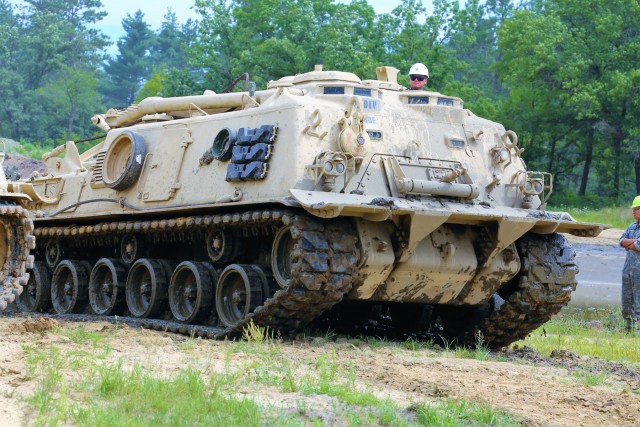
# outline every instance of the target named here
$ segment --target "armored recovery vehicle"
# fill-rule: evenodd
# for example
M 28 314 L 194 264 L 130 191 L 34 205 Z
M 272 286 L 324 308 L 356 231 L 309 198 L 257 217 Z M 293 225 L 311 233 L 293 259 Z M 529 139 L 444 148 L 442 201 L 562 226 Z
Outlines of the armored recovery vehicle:
M 574 253 L 561 233 L 595 237 L 603 225 L 575 222 L 568 214 L 545 212 L 544 205 L 553 188 L 550 174 L 527 170 L 514 132 L 465 110 L 461 99 L 434 92 L 408 91 L 397 83 L 397 69 L 380 66 L 377 80 L 362 80 L 354 74 L 318 68 L 314 71 L 270 82 L 266 90 L 166 98 L 148 98 L 133 106 L 93 117 L 93 122 L 107 132 L 102 142 L 82 154 L 71 141 L 44 156 L 50 172 L 13 185 L 15 190 L 29 195 L 35 216 L 36 261 L 26 290 L 18 301 L 23 310 L 127 316 L 147 325 L 211 336 L 233 336 L 249 321 L 284 332 L 293 331 L 330 312 L 347 321 L 383 309 L 395 324 L 409 331 L 437 327 L 439 334 L 472 343 L 478 330 L 487 344 L 498 348 L 523 337 L 564 307 L 576 285 Z

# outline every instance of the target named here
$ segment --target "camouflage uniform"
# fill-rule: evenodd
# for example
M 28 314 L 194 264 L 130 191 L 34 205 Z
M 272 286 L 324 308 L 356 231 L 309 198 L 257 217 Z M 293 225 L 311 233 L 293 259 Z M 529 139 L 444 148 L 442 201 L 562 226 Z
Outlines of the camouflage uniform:
M 635 246 L 636 250 L 627 250 L 626 258 L 622 273 L 622 314 L 626 321 L 628 331 L 635 325 L 636 331 L 640 326 L 640 251 L 640 241 L 636 241 Z M 629 226 L 620 239 L 640 239 L 640 225 L 637 221 Z

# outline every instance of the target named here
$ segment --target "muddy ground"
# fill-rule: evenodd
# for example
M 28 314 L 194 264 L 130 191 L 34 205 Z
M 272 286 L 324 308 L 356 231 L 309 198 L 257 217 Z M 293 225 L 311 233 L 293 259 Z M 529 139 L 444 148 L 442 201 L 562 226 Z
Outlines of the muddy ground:
M 363 341 L 340 339 L 333 341 L 299 338 L 278 343 L 282 356 L 294 361 L 315 360 L 323 353 L 336 354 L 338 364 L 346 369 L 352 363 L 356 366 L 357 382 L 382 397 L 391 399 L 402 408 L 409 408 L 413 405 L 449 398 L 485 402 L 523 418 L 525 425 L 541 426 L 610 425 L 640 425 L 640 367 L 608 362 L 595 358 L 579 357 L 569 351 L 560 351 L 550 355 L 538 354 L 530 349 L 508 349 L 491 355 L 484 361 L 456 358 L 449 351 L 428 349 L 410 351 L 394 343 L 372 346 Z M 226 371 L 225 363 L 230 343 L 206 340 L 191 340 L 196 344 L 185 346 L 186 337 L 169 333 L 123 327 L 115 330 L 111 325 L 101 322 L 76 324 L 61 321 L 54 330 L 24 317 L 0 317 L 0 426 L 34 425 L 34 414 L 25 400 L 34 393 L 38 382 L 28 374 L 24 349 L 26 345 L 41 347 L 52 345 L 68 350 L 79 349 L 91 351 L 91 344 L 76 344 L 64 336 L 64 329 L 83 328 L 105 334 L 104 343 L 112 347 L 108 362 L 121 361 L 126 367 L 135 363 L 157 368 L 169 374 L 187 366 L 208 371 Z M 302 404 L 329 425 L 345 425 L 344 421 L 331 415 L 336 403 L 328 396 L 284 393 L 272 387 L 254 385 L 242 394 L 264 404 L 295 410 Z M 613 230 L 587 243 L 571 238 L 579 253 L 583 244 L 615 245 L 620 231 Z M 603 385 L 588 386 L 574 374 L 578 372 L 607 375 Z M 231 361 L 232 368 L 241 369 L 252 357 L 250 353 Z
M 605 362 L 595 358 L 578 357 L 571 352 L 563 351 L 548 355 L 540 355 L 529 349 L 510 349 L 490 355 L 488 360 L 461 359 L 444 350 L 423 349 L 412 351 L 391 343 L 373 346 L 361 340 L 338 339 L 334 342 L 299 338 L 278 343 L 281 357 L 297 362 L 306 361 L 311 364 L 322 354 L 335 354 L 338 365 L 347 372 L 350 363 L 356 366 L 356 383 L 376 393 L 379 397 L 392 399 L 399 407 L 409 409 L 413 405 L 450 398 L 484 402 L 522 417 L 525 425 L 539 426 L 614 425 L 638 425 L 640 418 L 640 367 Z M 44 348 L 53 345 L 66 351 L 97 351 L 90 343 L 76 344 L 63 333 L 65 329 L 80 327 L 105 334 L 102 342 L 113 349 L 105 362 L 114 363 L 119 360 L 127 368 L 136 363 L 169 375 L 185 367 L 222 373 L 231 369 L 242 369 L 251 362 L 252 352 L 236 353 L 230 367 L 225 364 L 231 343 L 207 340 L 191 340 L 191 346 L 184 345 L 189 338 L 174 334 L 123 327 L 117 328 L 102 322 L 75 324 L 61 321 L 58 327 L 50 330 L 51 324 L 38 324 L 28 318 L 0 318 L 0 424 L 4 426 L 33 425 L 35 415 L 24 399 L 34 393 L 37 383 L 27 371 L 24 348 L 29 345 Z M 332 413 L 337 403 L 329 396 L 281 392 L 273 387 L 254 385 L 241 391 L 242 395 L 261 403 L 295 411 L 301 404 L 308 409 L 309 414 L 322 419 L 329 425 L 347 425 Z M 603 385 L 589 387 L 575 375 L 576 370 L 607 375 Z M 55 326 L 58 321 L 46 319 Z

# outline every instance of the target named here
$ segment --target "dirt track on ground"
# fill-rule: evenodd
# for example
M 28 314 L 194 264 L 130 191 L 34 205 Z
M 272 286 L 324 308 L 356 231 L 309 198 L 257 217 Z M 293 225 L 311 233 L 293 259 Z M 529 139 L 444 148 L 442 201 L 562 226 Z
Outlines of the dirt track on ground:
M 525 425 L 543 426 L 552 425 L 637 425 L 640 418 L 640 369 L 590 358 L 580 358 L 569 352 L 558 352 L 551 357 L 537 354 L 527 349 L 509 350 L 492 355 L 485 361 L 455 358 L 450 351 L 427 349 L 409 350 L 391 342 L 372 346 L 363 341 L 340 339 L 332 343 L 318 338 L 310 341 L 300 339 L 278 343 L 280 356 L 302 366 L 312 365 L 322 354 L 332 355 L 339 366 L 347 371 L 352 363 L 356 368 L 356 382 L 383 398 L 389 398 L 402 408 L 410 409 L 414 405 L 448 398 L 490 403 L 496 408 L 509 411 L 523 418 Z M 185 346 L 186 337 L 167 333 L 122 327 L 118 329 L 104 322 L 84 323 L 60 323 L 61 328 L 47 330 L 56 320 L 36 322 L 22 317 L 0 317 L 0 419 L 3 426 L 33 425 L 34 419 L 25 400 L 34 393 L 37 384 L 27 371 L 24 348 L 28 345 L 44 348 L 55 346 L 64 350 L 96 351 L 90 343 L 76 344 L 64 335 L 64 330 L 80 328 L 104 334 L 103 343 L 113 348 L 105 363 L 121 361 L 125 367 L 137 363 L 150 368 L 155 368 L 168 375 L 188 366 L 206 372 L 220 372 L 245 369 L 256 356 L 249 353 L 235 353 L 228 366 L 226 362 L 232 343 L 206 340 L 191 340 L 191 345 Z M 345 425 L 332 412 L 336 402 L 328 396 L 281 392 L 273 387 L 254 385 L 240 393 L 261 403 L 294 410 L 301 404 L 329 425 Z M 606 374 L 605 384 L 593 387 L 586 385 L 573 373 L 577 370 Z

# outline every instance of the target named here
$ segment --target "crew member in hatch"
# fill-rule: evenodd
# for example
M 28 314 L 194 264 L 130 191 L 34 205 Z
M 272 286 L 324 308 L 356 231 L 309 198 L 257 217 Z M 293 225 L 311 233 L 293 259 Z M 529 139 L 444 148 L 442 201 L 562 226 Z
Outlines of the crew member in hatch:
M 429 76 L 429 70 L 423 63 L 417 63 L 412 65 L 409 71 L 410 85 L 410 90 L 423 90 L 424 86 L 426 86 Z

